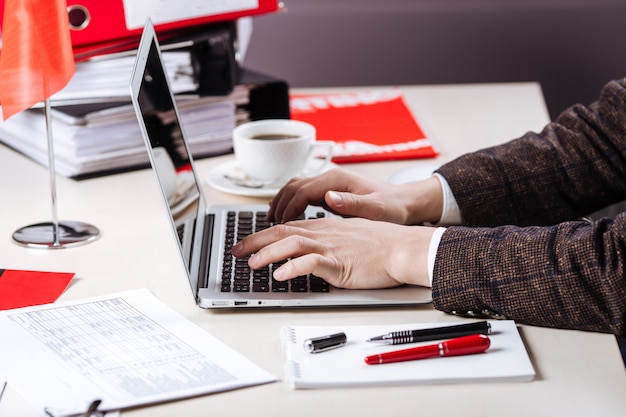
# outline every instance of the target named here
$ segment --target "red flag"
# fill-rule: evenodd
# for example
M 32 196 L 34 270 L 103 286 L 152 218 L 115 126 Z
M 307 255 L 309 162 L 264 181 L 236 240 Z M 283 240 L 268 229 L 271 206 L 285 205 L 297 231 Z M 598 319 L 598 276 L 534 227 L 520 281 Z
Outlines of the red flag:
M 4 121 L 16 113 L 29 108 L 39 102 L 43 101 L 67 85 L 75 70 L 74 61 L 69 29 L 69 22 L 66 6 L 66 0 L 6 0 L 2 31 L 2 49 L 0 55 L 0 100 Z

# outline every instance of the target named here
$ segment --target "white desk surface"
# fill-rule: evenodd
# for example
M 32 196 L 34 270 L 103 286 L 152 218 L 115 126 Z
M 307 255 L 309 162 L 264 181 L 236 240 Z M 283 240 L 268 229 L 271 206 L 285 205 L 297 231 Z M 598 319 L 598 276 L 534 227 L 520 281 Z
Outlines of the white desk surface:
M 0 268 L 73 271 L 77 277 L 60 299 L 68 300 L 145 287 L 163 301 L 267 370 L 282 378 L 283 357 L 279 340 L 279 328 L 287 324 L 310 325 L 373 324 L 452 321 L 456 318 L 435 310 L 429 305 L 418 308 L 210 311 L 201 310 L 194 305 L 151 171 L 146 170 L 77 182 L 62 178 L 58 179 L 59 218 L 86 221 L 100 228 L 103 234 L 98 241 L 82 247 L 50 251 L 24 248 L 12 243 L 11 236 L 16 229 L 29 224 L 50 220 L 48 171 L 6 147 L 0 145 L 0 189 L 3 199 L 0 209 Z M 521 332 L 537 373 L 536 379 L 529 383 L 515 383 L 344 389 L 292 390 L 280 382 L 124 412 L 123 417 L 198 416 L 225 416 L 251 414 L 257 416 L 413 416 L 417 415 L 442 416 L 614 416 L 626 415 L 626 375 L 614 337 L 610 335 L 521 326 Z M 414 166 L 440 164 L 466 152 L 512 139 L 530 130 L 540 130 L 549 120 L 540 87 L 534 83 L 497 84 L 402 87 L 408 104 L 437 140 L 442 155 L 435 160 L 353 164 L 345 167 L 373 177 L 386 178 L 399 170 Z M 214 190 L 204 181 L 204 190 L 209 202 L 258 202 L 262 200 L 230 195 Z M 0 403 L 0 415 L 29 415 L 26 410 L 15 412 L 22 404 L 10 388 Z M 229 155 L 200 161 L 196 165 L 203 181 L 211 168 L 232 159 Z

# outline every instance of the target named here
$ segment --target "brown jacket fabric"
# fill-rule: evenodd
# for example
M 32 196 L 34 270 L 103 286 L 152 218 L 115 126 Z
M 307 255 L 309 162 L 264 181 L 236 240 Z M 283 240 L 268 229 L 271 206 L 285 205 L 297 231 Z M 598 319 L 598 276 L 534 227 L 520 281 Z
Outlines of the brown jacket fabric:
M 606 84 L 598 101 L 588 106 L 576 105 L 565 111 L 539 134 L 531 132 L 509 143 L 463 156 L 441 167 L 438 171 L 447 180 L 460 207 L 463 225 L 450 227 L 444 232 L 436 257 L 433 281 L 434 307 L 446 311 L 491 311 L 523 323 L 542 326 L 608 332 L 622 335 L 626 333 L 626 213 L 590 223 L 579 219 L 603 207 L 626 199 L 626 79 Z

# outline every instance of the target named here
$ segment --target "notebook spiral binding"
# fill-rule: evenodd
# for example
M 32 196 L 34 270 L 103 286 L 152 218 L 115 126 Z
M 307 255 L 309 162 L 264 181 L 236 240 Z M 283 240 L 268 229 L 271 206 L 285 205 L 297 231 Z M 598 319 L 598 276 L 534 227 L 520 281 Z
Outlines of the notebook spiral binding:
M 296 334 L 295 330 L 291 327 L 287 326 L 280 329 L 280 335 L 281 341 L 284 347 L 287 343 L 291 343 L 295 344 L 296 342 Z
M 289 376 L 291 380 L 292 379 L 299 379 L 302 377 L 302 373 L 301 369 L 300 364 L 294 361 L 287 361 L 284 366 L 285 368 L 285 374 Z

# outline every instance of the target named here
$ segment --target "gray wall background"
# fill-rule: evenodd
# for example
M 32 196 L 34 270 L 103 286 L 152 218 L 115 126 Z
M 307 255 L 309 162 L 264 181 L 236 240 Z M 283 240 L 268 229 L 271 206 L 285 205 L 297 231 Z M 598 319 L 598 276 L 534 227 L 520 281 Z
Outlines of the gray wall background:
M 293 87 L 346 86 L 533 81 L 540 81 L 552 118 L 569 105 L 580 102 L 586 104 L 596 99 L 602 86 L 609 80 L 626 76 L 626 0 L 284 0 L 287 12 L 254 17 L 252 38 L 244 62 L 247 67 L 283 78 Z

